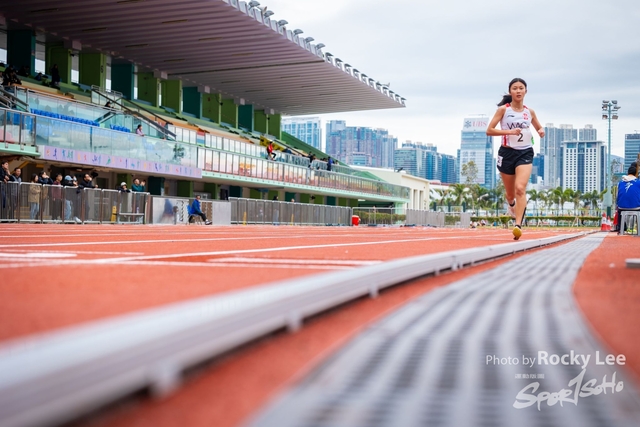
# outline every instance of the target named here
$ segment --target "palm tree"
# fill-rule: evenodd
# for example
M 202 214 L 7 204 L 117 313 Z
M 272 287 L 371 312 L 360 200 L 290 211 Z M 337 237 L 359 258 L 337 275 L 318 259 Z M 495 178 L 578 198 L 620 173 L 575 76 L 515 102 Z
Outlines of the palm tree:
M 452 203 L 457 206 L 462 206 L 467 200 L 469 196 L 469 191 L 466 185 L 462 184 L 452 184 L 449 188 L 449 193 Z
M 580 203 L 582 199 L 583 193 L 579 190 L 574 190 L 572 196 L 571 201 L 573 202 L 574 206 L 575 215 L 577 216 L 579 215 Z
M 533 189 L 530 190 L 526 192 L 529 196 L 529 201 L 535 202 L 534 203 L 536 211 L 536 215 L 538 215 L 538 200 L 540 200 L 540 194 L 537 190 Z
M 557 188 L 549 190 L 549 201 L 555 204 L 557 208 L 560 208 L 562 196 L 563 191 L 561 187 L 557 187 Z
M 601 195 L 600 194 L 597 190 L 593 190 L 593 191 L 586 193 L 582 196 L 585 206 L 589 206 L 589 209 L 592 210 L 596 209 L 598 207 L 598 203 L 601 199 Z

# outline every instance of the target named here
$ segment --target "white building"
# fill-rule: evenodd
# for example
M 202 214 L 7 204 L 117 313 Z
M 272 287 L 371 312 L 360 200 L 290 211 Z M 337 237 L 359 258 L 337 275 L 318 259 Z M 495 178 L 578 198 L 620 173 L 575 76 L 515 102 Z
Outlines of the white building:
M 396 172 L 392 169 L 355 166 L 351 166 L 355 169 L 364 170 L 375 175 L 386 182 L 397 185 L 405 186 L 410 188 L 410 202 L 405 204 L 396 204 L 396 208 L 402 208 L 420 210 L 429 210 L 430 198 L 430 181 L 426 179 L 418 177 L 405 173 L 406 171 Z
M 563 189 L 569 188 L 573 190 L 579 190 L 584 194 L 595 190 L 600 192 L 604 187 L 606 156 L 606 145 L 601 141 L 566 141 L 562 143 L 563 170 L 562 173 Z
M 282 131 L 286 132 L 314 147 L 322 151 L 321 119 L 318 117 L 291 117 L 291 118 L 282 118 Z

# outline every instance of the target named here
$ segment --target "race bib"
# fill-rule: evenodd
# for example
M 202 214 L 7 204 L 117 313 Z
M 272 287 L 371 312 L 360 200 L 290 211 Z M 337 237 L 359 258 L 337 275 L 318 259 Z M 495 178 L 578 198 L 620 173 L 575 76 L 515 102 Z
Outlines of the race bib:
M 533 137 L 531 132 L 529 128 L 522 128 L 520 135 L 508 135 L 509 146 L 514 147 L 522 147 L 526 146 L 527 147 L 533 145 Z

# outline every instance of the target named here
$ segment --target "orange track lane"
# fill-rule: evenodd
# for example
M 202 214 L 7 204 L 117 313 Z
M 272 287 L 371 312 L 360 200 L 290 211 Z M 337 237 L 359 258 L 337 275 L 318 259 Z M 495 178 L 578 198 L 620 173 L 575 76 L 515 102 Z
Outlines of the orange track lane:
M 196 427 L 231 427 L 240 425 L 266 404 L 281 391 L 301 378 L 347 341 L 362 331 L 369 325 L 414 299 L 433 289 L 497 266 L 502 263 L 525 254 L 520 253 L 514 256 L 434 277 L 429 277 L 383 291 L 377 299 L 364 298 L 306 321 L 304 327 L 294 334 L 280 333 L 254 343 L 218 359 L 195 375 L 187 379 L 183 387 L 166 399 L 156 400 L 146 399 L 130 400 L 87 418 L 77 424 L 87 427 L 121 426 L 126 427 L 169 427 L 180 424 Z
M 464 230 L 421 228 L 325 227 L 276 227 L 270 226 L 230 227 L 74 226 L 20 225 L 1 225 L 0 232 L 7 236 L 0 248 L 0 253 L 5 262 L 0 267 L 3 277 L 0 287 L 0 340 L 46 331 L 79 323 L 151 307 L 311 274 L 352 267 L 330 263 L 337 261 L 379 261 L 458 249 L 511 242 L 511 234 L 506 230 L 486 229 Z M 530 238 L 546 237 L 558 232 L 530 230 Z M 326 265 L 309 265 L 308 261 L 326 260 Z M 247 259 L 239 265 L 228 260 L 237 257 Z

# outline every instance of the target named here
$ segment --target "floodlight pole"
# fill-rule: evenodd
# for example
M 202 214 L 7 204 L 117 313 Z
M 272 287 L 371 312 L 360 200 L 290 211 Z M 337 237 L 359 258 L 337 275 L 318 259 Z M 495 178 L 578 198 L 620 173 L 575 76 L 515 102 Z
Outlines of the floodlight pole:
M 607 158 L 605 170 L 605 190 L 603 202 L 603 207 L 605 207 L 607 215 L 611 218 L 612 198 L 612 182 L 611 159 L 611 120 L 614 120 L 618 118 L 617 114 L 620 108 L 617 104 L 617 100 L 609 101 L 604 100 L 602 104 L 602 118 L 608 120 L 608 135 Z

